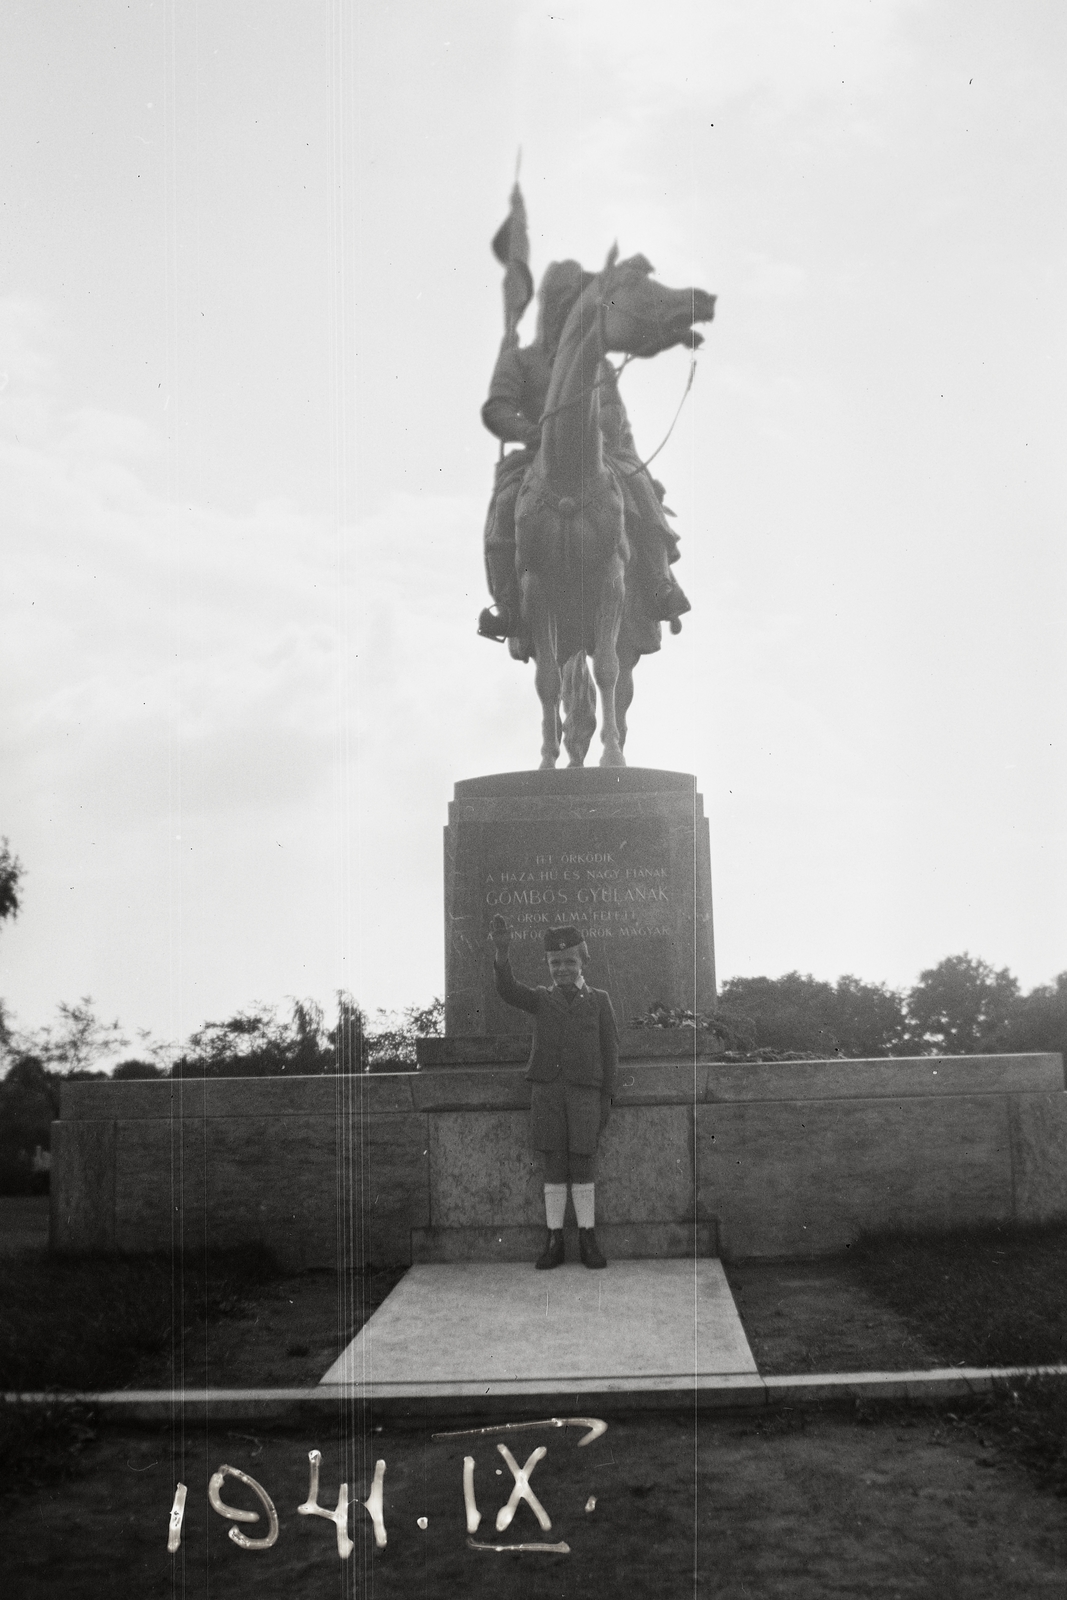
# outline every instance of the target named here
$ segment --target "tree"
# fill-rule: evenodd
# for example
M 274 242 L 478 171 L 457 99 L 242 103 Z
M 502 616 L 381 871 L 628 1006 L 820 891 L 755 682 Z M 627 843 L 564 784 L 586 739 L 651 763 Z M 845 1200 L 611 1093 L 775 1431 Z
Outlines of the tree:
M 398 1015 L 377 1010 L 375 1030 L 365 1036 L 365 1051 L 366 1065 L 369 1070 L 412 1067 L 417 1065 L 416 1043 L 420 1037 L 435 1036 L 444 1033 L 444 1001 L 436 997 L 427 1007 L 408 1006 Z
M 777 978 L 759 977 L 729 979 L 722 987 L 720 1000 L 723 1012 L 751 1020 L 756 1050 L 807 1052 L 829 1057 L 867 1058 L 888 1055 L 900 1047 L 904 1034 L 904 1009 L 901 995 L 881 984 L 870 984 L 850 975 L 841 976 L 834 985 L 794 971 Z
M 919 981 L 906 995 L 908 1034 L 913 1046 L 925 1053 L 959 1054 L 994 1053 L 1010 1047 L 1011 1024 L 1019 1003 L 1018 983 L 1007 968 L 996 970 L 990 965 L 965 953 L 948 957 L 935 966 L 920 973 Z
M 121 1062 L 113 1069 L 111 1076 L 113 1080 L 150 1080 L 163 1078 L 169 1075 L 167 1069 L 156 1062 L 137 1058 L 130 1058 Z
M 17 916 L 20 908 L 19 885 L 24 872 L 22 864 L 11 850 L 8 838 L 5 836 L 0 839 L 0 921 Z
M 366 1044 L 366 1020 L 364 1012 L 351 995 L 344 991 L 338 991 L 337 997 L 338 1009 L 337 1023 L 327 1036 L 334 1053 L 334 1069 L 339 1073 L 351 1073 L 365 1070 L 367 1057 Z
M 832 1021 L 836 1052 L 853 1059 L 887 1056 L 899 1052 L 906 1038 L 906 1023 L 903 996 L 882 984 L 866 983 L 850 974 L 838 978 L 835 988 Z
M 24 870 L 21 863 L 11 850 L 7 836 L 0 838 L 0 922 L 17 916 L 20 906 L 18 888 Z M 14 1041 L 9 1014 L 2 999 L 0 999 L 0 1060 L 5 1059 Z
M 127 1043 L 117 1022 L 103 1023 L 95 1014 L 91 997 L 85 996 L 75 1004 L 59 1003 L 59 1022 L 23 1034 L 9 1030 L 6 1053 L 12 1060 L 0 1089 L 0 1194 L 45 1193 L 48 1186 L 46 1153 L 50 1148 L 51 1123 L 59 1114 L 61 1080 L 104 1078 L 107 1074 L 93 1064 Z
M 1020 997 L 1013 1008 L 1007 1038 L 1007 1047 L 1013 1051 L 1026 1052 L 1047 1051 L 1060 1052 L 1067 1061 L 1067 971 L 1058 975 L 1051 985 L 1037 987 L 1024 997 Z
M 173 1067 L 175 1077 L 201 1077 L 307 1075 L 328 1073 L 336 1070 L 332 1036 L 325 1033 L 322 1010 L 313 1000 L 292 1000 L 290 1019 L 279 1018 L 276 1007 L 259 1004 L 238 1013 L 222 1022 L 207 1022 L 190 1036 L 187 1046 Z
M 294 999 L 292 1003 L 291 1043 L 291 1060 L 289 1070 L 299 1074 L 317 1074 L 333 1071 L 333 1064 L 330 1058 L 329 1042 L 324 1031 L 324 1019 L 322 1009 L 314 1000 L 299 1001 Z
M 341 990 L 337 997 L 337 1022 L 326 1031 L 321 1008 L 313 1001 L 293 1001 L 290 1019 L 281 1019 L 274 1007 L 257 1004 L 222 1022 L 209 1022 L 193 1033 L 173 1069 L 175 1076 L 248 1076 L 299 1075 L 409 1069 L 416 1064 L 416 1038 L 443 1031 L 443 1001 L 435 999 L 429 1006 L 408 1006 L 399 1016 L 379 1011 L 377 1027 L 369 1032 L 365 1013 L 351 995 Z M 147 1063 L 137 1061 L 117 1067 L 115 1076 L 153 1076 Z
M 95 1063 L 125 1047 L 129 1043 L 117 1020 L 107 1023 L 101 1021 L 94 1012 L 92 996 L 86 995 L 74 1004 L 60 1002 L 57 1007 L 59 1022 L 55 1025 L 46 1025 L 18 1038 L 17 1044 L 20 1055 L 27 1054 L 38 1058 L 45 1066 L 58 1068 L 63 1077 L 98 1077 L 107 1075 L 93 1068 Z
M 764 977 L 745 977 L 728 980 L 722 987 L 720 1000 L 723 1010 L 752 1020 L 756 1049 L 807 1052 L 834 1055 L 836 1041 L 833 1029 L 834 991 L 831 985 L 794 971 L 775 979 Z
M 41 1158 L 50 1148 L 51 1123 L 58 1116 L 60 1095 L 58 1076 L 48 1072 L 39 1058 L 23 1054 L 17 1058 L 0 1084 L 0 1195 L 21 1195 L 47 1192 L 48 1185 L 46 1164 Z

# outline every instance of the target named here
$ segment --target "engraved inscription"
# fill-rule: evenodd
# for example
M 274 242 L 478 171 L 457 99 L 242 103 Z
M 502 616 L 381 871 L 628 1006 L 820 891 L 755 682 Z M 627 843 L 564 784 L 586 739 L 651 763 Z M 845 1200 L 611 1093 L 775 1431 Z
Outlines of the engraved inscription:
M 520 842 L 510 837 L 511 830 L 500 830 L 497 837 L 484 839 L 482 905 L 486 928 L 494 914 L 504 914 L 516 941 L 540 940 L 547 927 L 566 924 L 580 926 L 588 940 L 654 940 L 670 938 L 672 890 L 663 830 L 640 825 L 612 830 L 614 837 L 599 836 L 595 824 L 585 824 L 586 839 L 576 840 L 572 823 L 566 845 L 548 838 L 549 828 L 534 829 L 527 823 Z

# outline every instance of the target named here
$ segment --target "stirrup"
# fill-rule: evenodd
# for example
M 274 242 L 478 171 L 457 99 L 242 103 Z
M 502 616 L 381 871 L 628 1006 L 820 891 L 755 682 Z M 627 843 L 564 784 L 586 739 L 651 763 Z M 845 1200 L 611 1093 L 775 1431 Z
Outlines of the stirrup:
M 477 635 L 502 643 L 510 636 L 510 618 L 505 607 L 485 607 L 478 616 Z

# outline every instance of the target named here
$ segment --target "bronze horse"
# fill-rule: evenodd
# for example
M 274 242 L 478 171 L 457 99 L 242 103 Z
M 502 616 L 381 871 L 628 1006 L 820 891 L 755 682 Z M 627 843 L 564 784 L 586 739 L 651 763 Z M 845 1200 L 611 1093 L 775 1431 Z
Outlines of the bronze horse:
M 698 347 L 702 341 L 692 324 L 712 320 L 716 297 L 699 289 L 670 289 L 653 280 L 651 264 L 641 255 L 619 261 L 614 247 L 602 271 L 588 286 L 567 318 L 556 355 L 542 422 L 540 449 L 521 487 L 515 510 L 516 556 L 524 618 L 532 640 L 542 718 L 541 768 L 554 768 L 560 752 L 561 732 L 571 765 L 583 766 L 596 724 L 596 689 L 600 691 L 602 766 L 623 768 L 626 716 L 633 692 L 633 670 L 640 652 L 628 638 L 626 573 L 630 555 L 619 476 L 606 459 L 600 419 L 600 390 L 608 351 L 648 358 L 674 346 Z

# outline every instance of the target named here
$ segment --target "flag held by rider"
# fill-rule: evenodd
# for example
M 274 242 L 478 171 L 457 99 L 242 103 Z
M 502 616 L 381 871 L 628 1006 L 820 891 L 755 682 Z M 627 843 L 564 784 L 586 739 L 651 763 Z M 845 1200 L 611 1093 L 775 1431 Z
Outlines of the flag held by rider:
M 505 322 L 505 342 L 517 343 L 517 325 L 534 294 L 534 285 L 529 266 L 529 240 L 525 203 L 517 181 L 511 192 L 509 214 L 491 241 L 492 252 L 505 267 L 503 290 Z

